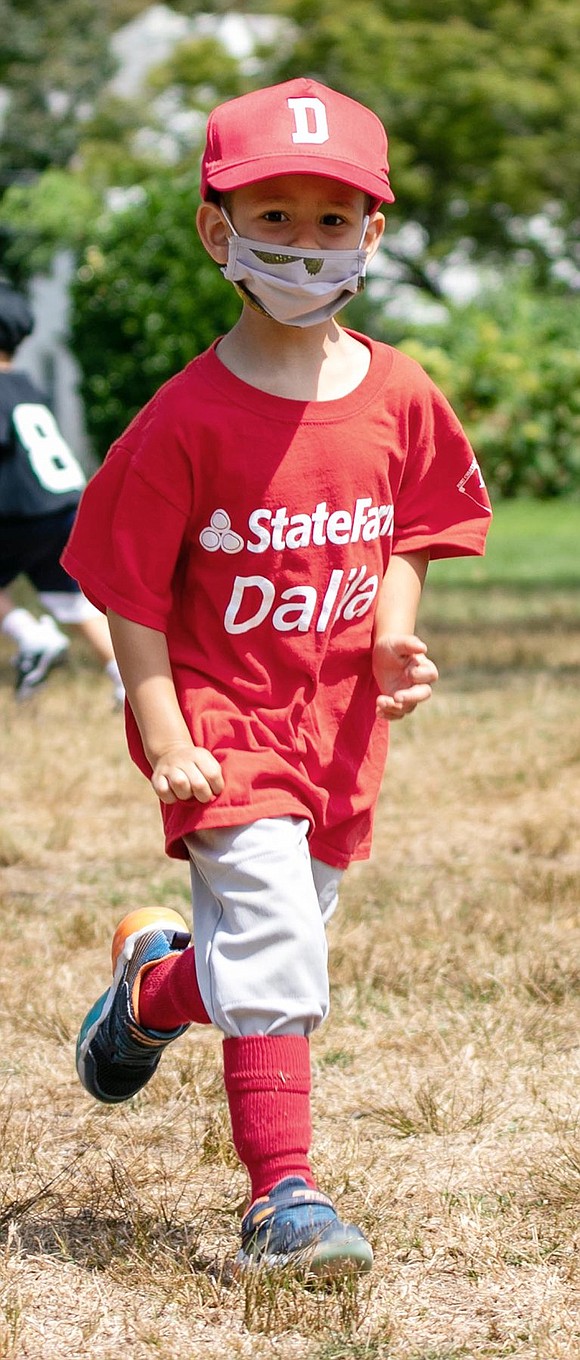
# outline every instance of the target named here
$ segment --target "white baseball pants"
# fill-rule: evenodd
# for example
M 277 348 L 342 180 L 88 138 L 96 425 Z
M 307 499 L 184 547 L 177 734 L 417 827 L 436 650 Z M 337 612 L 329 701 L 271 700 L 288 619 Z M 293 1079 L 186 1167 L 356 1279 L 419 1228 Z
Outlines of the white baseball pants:
M 307 840 L 308 820 L 289 816 L 278 818 L 264 818 L 246 825 L 195 832 L 185 838 L 191 862 L 194 934 L 199 989 L 211 1020 L 228 1037 L 262 1034 L 308 1035 L 325 1019 L 329 1008 L 328 957 L 325 926 L 336 906 L 342 871 L 311 857 Z

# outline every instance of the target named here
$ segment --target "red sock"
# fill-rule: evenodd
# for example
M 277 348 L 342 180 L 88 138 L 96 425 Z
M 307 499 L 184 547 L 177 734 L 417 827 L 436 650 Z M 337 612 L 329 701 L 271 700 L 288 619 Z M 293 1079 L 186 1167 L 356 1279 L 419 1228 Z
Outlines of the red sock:
M 172 954 L 149 968 L 143 975 L 140 981 L 138 1001 L 138 1021 L 145 1028 L 163 1032 L 175 1029 L 189 1022 L 204 1024 L 211 1023 L 203 1002 L 199 988 L 195 964 L 195 952 L 193 947 L 189 947 L 182 952 Z
M 224 1039 L 224 1078 L 229 1104 L 234 1144 L 239 1157 L 249 1172 L 253 1200 L 268 1193 L 279 1180 L 291 1175 L 303 1177 L 309 1186 L 315 1187 L 308 1157 L 311 1138 L 309 1041 L 305 1036 L 251 1036 Z

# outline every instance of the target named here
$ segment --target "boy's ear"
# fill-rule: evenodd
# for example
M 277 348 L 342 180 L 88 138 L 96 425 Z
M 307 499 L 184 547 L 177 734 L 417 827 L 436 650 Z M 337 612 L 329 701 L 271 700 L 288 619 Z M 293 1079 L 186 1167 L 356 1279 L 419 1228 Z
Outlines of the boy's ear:
M 370 216 L 363 242 L 363 246 L 367 253 L 369 261 L 373 258 L 378 248 L 386 226 L 386 221 L 383 213 L 377 211 Z
M 227 262 L 227 256 L 228 230 L 218 204 L 210 202 L 204 202 L 199 206 L 196 216 L 196 223 L 198 232 L 203 245 L 208 253 L 218 264 L 222 265 Z

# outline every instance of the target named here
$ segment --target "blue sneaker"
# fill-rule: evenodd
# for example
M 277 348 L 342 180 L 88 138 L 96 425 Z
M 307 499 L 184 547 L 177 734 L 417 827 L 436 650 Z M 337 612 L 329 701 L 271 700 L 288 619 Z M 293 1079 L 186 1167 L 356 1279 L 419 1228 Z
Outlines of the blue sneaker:
M 115 933 L 112 946 L 113 981 L 110 987 L 95 1003 L 83 1021 L 77 1041 L 76 1064 L 81 1083 L 90 1094 L 104 1103 L 113 1104 L 127 1100 L 142 1088 L 154 1074 L 165 1047 L 190 1027 L 185 1024 L 172 1031 L 158 1032 L 144 1029 L 138 1022 L 138 994 L 142 970 L 168 956 L 187 947 L 191 939 L 185 923 L 176 911 L 146 908 L 131 913 L 122 920 Z
M 242 1220 L 242 1246 L 235 1261 L 239 1271 L 255 1268 L 296 1267 L 300 1274 L 327 1278 L 351 1272 L 368 1272 L 372 1268 L 373 1256 L 371 1245 L 356 1225 L 342 1224 L 330 1199 L 310 1187 L 299 1177 L 287 1177 L 278 1183 L 269 1193 L 254 1202 Z

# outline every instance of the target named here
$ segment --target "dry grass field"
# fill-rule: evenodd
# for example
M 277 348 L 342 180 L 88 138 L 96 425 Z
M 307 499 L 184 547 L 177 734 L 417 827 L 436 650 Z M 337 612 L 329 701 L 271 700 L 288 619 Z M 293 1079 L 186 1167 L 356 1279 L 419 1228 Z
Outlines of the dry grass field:
M 152 1085 L 124 1108 L 98 1108 L 80 1088 L 74 1069 L 74 1040 L 82 1014 L 108 980 L 108 940 L 118 919 L 130 906 L 161 901 L 188 913 L 187 869 L 163 858 L 156 800 L 126 758 L 121 718 L 110 710 L 110 688 L 76 642 L 71 660 L 26 707 L 12 699 L 8 644 L 0 642 L 1 953 L 0 958 L 0 1356 L 16 1360 L 251 1360 L 451 1360 L 505 1357 L 546 1360 L 580 1357 L 580 955 L 579 951 L 580 791 L 580 507 L 575 508 L 560 566 L 551 539 L 498 515 L 498 558 L 490 548 L 489 562 L 433 567 L 420 626 L 443 675 L 431 704 L 395 728 L 371 863 L 350 872 L 331 932 L 333 1007 L 327 1026 L 314 1038 L 314 1166 L 321 1184 L 365 1230 L 376 1248 L 376 1270 L 359 1283 L 309 1290 L 283 1278 L 236 1283 L 230 1270 L 247 1186 L 230 1144 L 217 1033 L 192 1030 L 168 1052 Z

